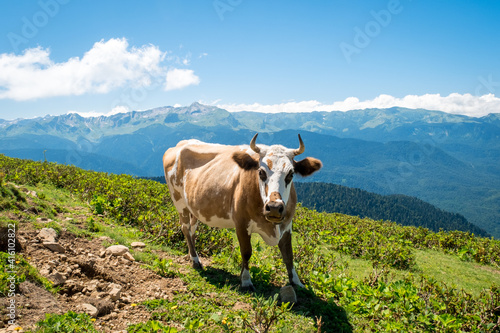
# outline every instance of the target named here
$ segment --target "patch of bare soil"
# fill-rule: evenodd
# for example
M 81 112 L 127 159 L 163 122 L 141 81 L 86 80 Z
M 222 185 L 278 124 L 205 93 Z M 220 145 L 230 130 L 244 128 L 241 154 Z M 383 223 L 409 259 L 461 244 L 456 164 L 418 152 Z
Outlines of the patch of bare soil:
M 25 330 L 35 328 L 36 322 L 45 318 L 45 314 L 50 313 L 62 314 L 68 311 L 87 312 L 96 319 L 95 324 L 96 329 L 106 332 L 118 332 L 126 329 L 128 325 L 147 321 L 150 317 L 150 313 L 138 303 L 148 299 L 172 299 L 174 293 L 185 292 L 187 287 L 181 279 L 162 277 L 144 267 L 130 256 L 106 254 L 103 243 L 112 239 L 105 237 L 89 240 L 64 231 L 54 242 L 48 241 L 40 235 L 40 230 L 23 228 L 19 235 L 24 244 L 24 257 L 43 275 L 60 287 L 59 293 L 55 295 L 47 291 L 42 287 L 28 281 L 21 283 L 16 299 L 18 317 L 16 323 Z M 6 316 L 0 312 L 3 322 L 0 320 L 0 332 L 7 330 L 8 325 Z M 8 300 L 0 297 L 0 309 L 5 309 Z M 54 246 L 46 243 L 55 243 L 61 246 Z

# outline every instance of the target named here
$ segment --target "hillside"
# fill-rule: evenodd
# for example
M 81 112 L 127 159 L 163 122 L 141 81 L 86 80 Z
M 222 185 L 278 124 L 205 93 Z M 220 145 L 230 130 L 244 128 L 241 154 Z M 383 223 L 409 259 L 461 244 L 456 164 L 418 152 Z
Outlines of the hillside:
M 9 156 L 71 164 L 93 170 L 142 176 L 155 176 L 161 174 L 161 157 L 164 151 L 183 139 L 194 138 L 209 142 L 228 144 L 246 144 L 258 130 L 260 143 L 296 145 L 296 136 L 299 131 L 306 142 L 306 154 L 319 158 L 324 162 L 323 171 L 307 181 L 325 182 L 357 188 L 380 194 L 400 194 L 417 197 L 444 210 L 460 214 L 495 237 L 500 238 L 500 128 L 497 114 L 476 118 L 429 110 L 414 110 L 401 108 L 357 110 L 346 112 L 326 112 L 265 114 L 245 112 L 231 113 L 220 108 L 195 103 L 186 107 L 162 107 L 140 112 L 135 111 L 106 117 L 84 118 L 75 114 L 0 122 L 0 152 Z
M 239 257 L 234 232 L 199 226 L 197 242 L 205 269 L 199 272 L 187 266 L 186 248 L 166 186 L 152 181 L 82 170 L 76 167 L 14 159 L 0 155 L 0 187 L 1 191 L 0 222 L 2 226 L 15 224 L 23 250 L 12 262 L 19 277 L 16 283 L 18 322 L 25 331 L 37 327 L 39 332 L 50 332 L 56 327 L 67 328 L 74 332 L 116 331 L 125 329 L 129 332 L 155 332 L 159 330 L 171 332 L 247 332 L 266 331 L 266 322 L 270 332 L 291 331 L 309 332 L 422 331 L 446 332 L 455 331 L 492 332 L 498 330 L 500 295 L 500 242 L 457 231 L 434 233 L 425 228 L 403 227 L 393 223 L 343 215 L 320 213 L 299 206 L 294 223 L 294 250 L 298 273 L 307 286 L 297 291 L 298 302 L 293 307 L 277 302 L 275 297 L 287 279 L 276 248 L 267 246 L 257 237 L 253 238 L 254 248 L 251 271 L 258 293 L 250 294 L 238 291 Z M 66 253 L 58 254 L 41 243 L 43 228 L 54 228 L 53 241 Z M 103 251 L 111 244 L 124 244 L 132 256 L 114 257 Z M 8 254 L 0 251 L 2 283 L 9 273 Z M 0 304 L 7 305 L 8 284 L 0 284 Z M 131 244 L 141 240 L 145 245 Z

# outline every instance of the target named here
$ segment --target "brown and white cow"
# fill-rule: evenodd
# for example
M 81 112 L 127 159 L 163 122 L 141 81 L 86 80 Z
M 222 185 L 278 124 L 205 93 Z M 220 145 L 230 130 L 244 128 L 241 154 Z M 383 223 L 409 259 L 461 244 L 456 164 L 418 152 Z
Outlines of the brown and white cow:
M 224 228 L 235 228 L 240 246 L 242 259 L 241 286 L 245 289 L 255 290 L 252 283 L 248 265 L 252 254 L 251 233 L 258 233 L 269 246 L 278 245 L 288 272 L 289 280 L 292 285 L 303 286 L 293 266 L 293 256 L 291 240 L 292 222 L 297 200 L 296 192 L 292 180 L 295 173 L 306 177 L 323 167 L 320 160 L 310 157 L 295 162 L 294 157 L 304 152 L 305 146 L 299 134 L 300 148 L 290 149 L 280 145 L 256 145 L 257 133 L 251 141 L 250 145 L 232 146 L 205 143 L 197 140 L 187 140 L 179 142 L 176 147 L 168 149 L 163 157 L 165 175 L 172 199 L 179 213 L 181 227 L 187 242 L 194 268 L 202 268 L 196 251 L 193 237 L 199 221 L 213 227 Z

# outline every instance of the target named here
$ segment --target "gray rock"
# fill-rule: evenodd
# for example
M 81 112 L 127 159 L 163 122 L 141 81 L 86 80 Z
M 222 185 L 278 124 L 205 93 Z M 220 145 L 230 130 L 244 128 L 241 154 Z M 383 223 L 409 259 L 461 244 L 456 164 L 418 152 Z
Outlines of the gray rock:
M 123 254 L 123 257 L 128 260 L 131 261 L 135 261 L 135 259 L 130 252 L 127 252 Z
M 281 302 L 286 303 L 296 303 L 297 301 L 296 293 L 295 292 L 292 286 L 288 285 L 289 286 L 282 287 L 280 291 L 280 296 Z
M 99 282 L 99 281 L 95 279 L 88 282 L 86 287 L 87 291 L 93 292 L 94 291 L 97 289 Z
M 54 286 L 58 286 L 64 284 L 66 280 L 66 278 L 58 272 L 56 272 L 46 277 L 51 281 L 52 281 Z
M 50 242 L 44 241 L 43 244 L 43 246 L 54 252 L 63 253 L 65 253 L 65 251 L 64 247 L 59 244 L 60 243 L 54 242 Z
M 111 283 L 109 287 L 110 289 L 110 291 L 108 293 L 109 296 L 112 301 L 116 301 L 120 299 L 122 287 L 120 285 Z
M 87 303 L 83 303 L 81 306 L 82 310 L 86 313 L 95 318 L 97 317 L 98 313 L 98 309 L 92 305 Z
M 132 248 L 143 248 L 147 245 L 145 243 L 141 242 L 132 242 L 131 245 Z
M 129 252 L 129 248 L 123 245 L 111 245 L 113 246 L 109 246 L 106 250 L 106 255 L 119 256 L 124 256 L 122 255 Z
M 39 233 L 38 236 L 39 239 L 44 242 L 55 242 L 57 238 L 57 232 L 52 228 L 42 228 Z

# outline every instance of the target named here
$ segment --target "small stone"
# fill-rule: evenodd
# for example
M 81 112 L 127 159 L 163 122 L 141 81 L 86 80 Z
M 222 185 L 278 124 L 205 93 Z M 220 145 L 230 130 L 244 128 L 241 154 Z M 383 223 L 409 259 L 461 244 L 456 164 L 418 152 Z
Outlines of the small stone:
M 288 285 L 289 286 L 282 287 L 280 291 L 280 296 L 281 302 L 286 303 L 296 303 L 297 301 L 296 293 L 295 292 L 292 286 Z
M 85 303 L 81 305 L 82 310 L 86 313 L 95 318 L 97 317 L 98 312 L 97 308 L 90 304 L 86 303 Z
M 58 265 L 58 262 L 52 260 L 48 262 L 47 265 L 51 268 L 53 269 L 54 268 Z
M 67 260 L 67 256 L 63 254 L 62 254 L 59 256 L 62 261 L 66 261 Z
M 42 228 L 39 233 L 38 236 L 39 239 L 45 242 L 55 242 L 57 238 L 57 232 L 52 228 Z
M 112 285 L 111 289 L 108 294 L 109 295 L 111 300 L 114 301 L 115 301 L 119 300 L 121 296 L 121 292 L 122 288 L 120 285 L 114 284 L 110 284 Z
M 54 252 L 63 253 L 65 253 L 65 249 L 58 243 L 54 242 L 50 242 L 44 241 L 43 244 L 43 246 Z
M 127 304 L 130 303 L 131 303 L 131 297 L 129 296 L 125 296 L 127 297 L 123 297 L 119 300 L 122 302 Z
M 88 283 L 86 287 L 86 288 L 88 292 L 92 292 L 96 290 L 99 283 L 99 281 L 95 279 L 88 282 Z
M 66 278 L 58 272 L 56 272 L 46 277 L 51 281 L 52 281 L 54 286 L 58 286 L 64 284 L 66 280 Z
M 147 245 L 145 243 L 141 242 L 132 242 L 131 245 L 132 248 L 143 248 Z
M 109 246 L 106 250 L 106 255 L 121 256 L 124 254 L 129 252 L 129 248 L 123 245 L 111 245 L 113 246 Z
M 128 265 L 132 262 L 127 259 L 123 257 L 120 257 L 120 263 L 126 265 Z
M 106 254 L 106 252 L 107 251 L 104 250 L 100 251 L 99 256 L 100 258 L 104 258 Z
M 135 261 L 135 259 L 130 252 L 127 252 L 123 254 L 123 257 L 128 260 L 131 261 Z

